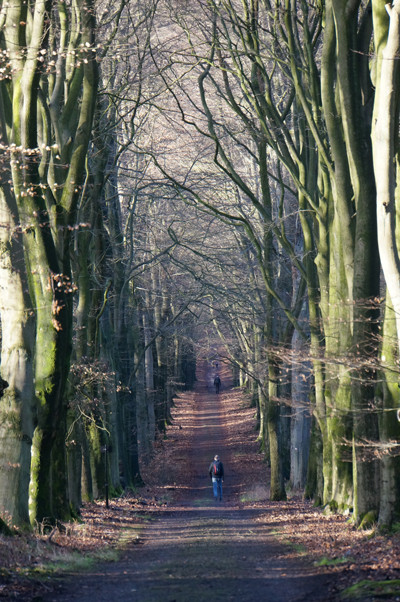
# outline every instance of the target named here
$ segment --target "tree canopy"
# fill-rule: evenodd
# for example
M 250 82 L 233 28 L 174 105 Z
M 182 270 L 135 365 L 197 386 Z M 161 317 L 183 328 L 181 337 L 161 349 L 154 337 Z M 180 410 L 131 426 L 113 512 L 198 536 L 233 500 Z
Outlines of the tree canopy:
M 399 172 L 399 3 L 326 1 L 312 4 L 297 0 L 194 0 L 123 0 L 112 6 L 100 0 L 17 2 L 0 4 L 0 141 L 2 153 L 0 179 L 0 295 L 2 396 L 0 402 L 0 519 L 16 526 L 69 518 L 77 513 L 83 500 L 103 496 L 106 484 L 113 494 L 142 483 L 141 469 L 151 457 L 155 439 L 164 435 L 175 393 L 195 383 L 196 358 L 217 356 L 231 367 L 236 385 L 247 389 L 256 411 L 259 444 L 271 467 L 271 498 L 285 499 L 287 482 L 330 509 L 350 511 L 356 524 L 371 515 L 385 528 L 399 515 L 399 419 L 400 277 L 397 179 Z

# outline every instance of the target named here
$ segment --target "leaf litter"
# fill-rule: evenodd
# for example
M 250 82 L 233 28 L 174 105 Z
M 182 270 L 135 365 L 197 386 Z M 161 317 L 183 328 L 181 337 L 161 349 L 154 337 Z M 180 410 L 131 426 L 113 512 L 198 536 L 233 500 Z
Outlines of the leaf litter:
M 83 558 L 92 557 L 96 560 L 115 559 L 119 549 L 131 544 L 143 545 L 142 530 L 147 520 L 151 520 L 151 510 L 176 507 L 185 497 L 191 481 L 191 459 L 188 451 L 193 443 L 195 396 L 192 392 L 183 392 L 177 395 L 172 411 L 173 421 L 168 427 L 166 437 L 158 439 L 151 462 L 142 467 L 142 475 L 146 485 L 139 490 L 128 492 L 121 497 L 111 500 L 108 510 L 104 501 L 85 503 L 81 510 L 80 520 L 73 523 L 63 523 L 49 534 L 43 534 L 39 528 L 35 533 L 19 533 L 14 536 L 0 536 L 0 599 L 32 600 L 52 589 L 54 576 L 64 572 L 69 563 L 83 564 Z M 227 503 L 235 507 L 247 509 L 255 508 L 262 511 L 255 520 L 254 529 L 261 523 L 268 526 L 278 539 L 289 546 L 293 556 L 300 556 L 332 575 L 328 599 L 339 599 L 340 592 L 359 582 L 388 582 L 400 579 L 400 533 L 382 534 L 375 528 L 361 531 L 355 528 L 347 517 L 337 514 L 326 515 L 321 508 L 314 507 L 311 501 L 304 499 L 301 492 L 290 492 L 287 501 L 273 502 L 268 500 L 269 470 L 259 450 L 254 415 L 255 409 L 249 406 L 249 401 L 240 389 L 225 390 L 220 398 L 225 414 L 224 428 L 226 449 L 230 449 L 230 471 L 235 473 L 241 487 Z M 400 600 L 400 592 L 395 586 L 388 592 L 382 586 L 381 591 L 386 600 Z M 379 588 L 375 588 L 374 596 L 358 598 L 363 600 L 380 598 Z

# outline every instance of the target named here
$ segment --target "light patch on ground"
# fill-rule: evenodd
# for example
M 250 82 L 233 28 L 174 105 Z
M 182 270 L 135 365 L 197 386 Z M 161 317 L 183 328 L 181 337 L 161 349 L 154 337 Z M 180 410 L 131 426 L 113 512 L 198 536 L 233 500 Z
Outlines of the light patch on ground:
M 256 485 L 250 489 L 242 494 L 240 500 L 242 503 L 249 502 L 256 502 L 266 500 L 269 498 L 269 489 L 262 485 Z

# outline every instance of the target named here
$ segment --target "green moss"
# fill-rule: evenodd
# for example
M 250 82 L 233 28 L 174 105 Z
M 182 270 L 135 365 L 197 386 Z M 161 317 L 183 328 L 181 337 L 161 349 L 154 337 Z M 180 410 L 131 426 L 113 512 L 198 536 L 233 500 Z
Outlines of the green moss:
M 358 529 L 361 530 L 365 529 L 369 529 L 374 526 L 377 520 L 377 515 L 376 511 L 372 510 L 368 512 L 367 512 L 361 519 Z
M 286 537 L 286 536 L 282 531 L 278 530 L 272 530 L 270 535 L 277 537 L 280 543 L 295 551 L 299 556 L 303 555 L 307 555 L 307 549 L 301 544 L 295 543 Z
M 350 557 L 345 557 L 333 558 L 323 557 L 320 561 L 316 562 L 316 566 L 335 566 L 343 564 L 354 560 Z
M 341 598 L 344 599 L 363 600 L 373 598 L 388 598 L 400 595 L 400 580 L 373 581 L 367 580 L 363 580 L 344 590 L 341 594 Z
M 59 575 L 66 573 L 77 572 L 83 572 L 91 570 L 99 563 L 108 562 L 116 562 L 119 558 L 120 552 L 124 550 L 127 546 L 140 540 L 143 529 L 143 524 L 121 530 L 118 541 L 117 547 L 100 548 L 98 551 L 89 553 L 85 552 L 75 551 L 67 552 L 61 549 L 54 549 L 53 557 L 49 560 L 44 561 L 33 569 L 29 567 L 25 569 L 21 569 L 21 573 L 36 577 L 40 576 Z M 140 518 L 144 523 L 154 519 L 148 516 L 145 522 L 142 516 Z
M 390 529 L 390 530 L 392 533 L 396 533 L 400 532 L 400 522 L 397 522 L 393 523 Z
M 203 499 L 198 499 L 194 500 L 193 505 L 196 507 L 207 507 L 210 505 L 210 501 L 209 499 L 205 499 L 201 498 Z
M 114 549 L 102 549 L 102 550 L 92 555 L 79 553 L 81 552 L 74 551 L 68 554 L 64 554 L 55 559 L 51 562 L 45 562 L 41 564 L 33 569 L 28 569 L 28 574 L 33 575 L 40 575 L 59 574 L 69 572 L 81 571 L 83 572 L 92 569 L 95 564 L 99 562 L 110 562 L 118 560 L 118 552 Z
M 37 427 L 35 430 L 31 450 L 31 479 L 29 487 L 29 516 L 31 525 L 34 526 L 36 522 L 37 514 L 37 506 L 38 484 L 38 477 L 40 466 L 40 448 L 43 436 L 43 431 Z
M 3 426 L 3 429 L 11 432 L 18 437 L 21 437 L 21 416 L 20 411 L 16 408 L 11 407 L 11 408 L 7 410 L 3 409 L 0 414 L 0 422 Z
M 80 523 L 83 522 L 78 511 L 73 505 L 74 504 L 69 503 L 69 511 L 70 519 Z
M 326 504 L 324 508 L 323 513 L 326 515 L 334 514 L 338 512 L 339 508 L 338 503 L 334 500 L 332 500 Z
M 340 514 L 347 515 L 352 513 L 353 512 L 353 508 L 351 505 L 344 503 L 342 503 L 338 505 L 338 511 Z
M 55 371 L 56 351 L 57 351 L 56 342 L 54 339 L 54 330 L 52 326 L 46 327 L 48 326 L 45 322 L 44 327 L 39 329 L 37 336 L 37 348 L 47 350 L 38 357 L 35 356 L 36 366 L 36 394 L 41 404 L 47 404 L 47 397 L 53 394 L 55 385 L 53 377 Z

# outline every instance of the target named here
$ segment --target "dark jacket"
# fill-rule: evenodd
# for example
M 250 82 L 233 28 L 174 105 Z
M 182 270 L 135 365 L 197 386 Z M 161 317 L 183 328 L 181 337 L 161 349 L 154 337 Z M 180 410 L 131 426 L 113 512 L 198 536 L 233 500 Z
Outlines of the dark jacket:
M 222 463 L 220 460 L 216 461 L 215 460 L 211 462 L 209 469 L 209 473 L 211 477 L 220 478 L 224 478 L 224 468 Z M 214 468 L 215 464 L 216 464 L 219 463 L 219 475 L 217 476 L 215 475 Z

